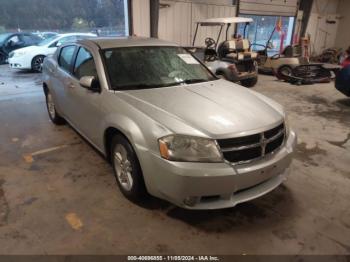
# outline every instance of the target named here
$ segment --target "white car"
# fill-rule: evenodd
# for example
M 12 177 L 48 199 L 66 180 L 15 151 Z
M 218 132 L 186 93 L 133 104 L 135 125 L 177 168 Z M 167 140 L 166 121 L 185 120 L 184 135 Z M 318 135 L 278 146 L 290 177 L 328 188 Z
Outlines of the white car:
M 37 45 L 18 49 L 10 53 L 8 61 L 11 69 L 32 70 L 36 72 L 41 72 L 42 68 L 42 64 L 46 56 L 54 54 L 58 47 L 65 43 L 69 42 L 73 42 L 87 38 L 97 37 L 95 34 L 85 33 L 70 33 L 68 34 L 61 34 L 51 38 L 46 39 L 41 42 Z

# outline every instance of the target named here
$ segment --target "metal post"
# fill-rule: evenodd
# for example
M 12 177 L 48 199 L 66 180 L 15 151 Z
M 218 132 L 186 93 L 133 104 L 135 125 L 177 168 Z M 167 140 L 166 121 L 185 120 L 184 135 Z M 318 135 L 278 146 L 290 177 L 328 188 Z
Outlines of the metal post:
M 226 42 L 228 39 L 228 32 L 231 25 L 232 24 L 228 24 L 227 26 L 226 33 Z
M 220 40 L 221 35 L 224 25 L 225 24 L 221 25 L 219 33 L 215 46 L 215 51 L 217 48 L 218 44 Z
M 195 44 L 195 43 L 198 31 L 199 27 L 199 23 L 197 23 L 194 37 L 192 45 L 194 48 Z

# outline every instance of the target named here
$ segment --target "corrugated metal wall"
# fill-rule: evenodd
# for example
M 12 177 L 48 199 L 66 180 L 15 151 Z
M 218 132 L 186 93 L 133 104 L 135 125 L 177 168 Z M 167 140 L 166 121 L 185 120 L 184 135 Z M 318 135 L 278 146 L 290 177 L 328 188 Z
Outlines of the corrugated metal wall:
M 242 14 L 265 15 L 272 15 L 291 16 L 295 16 L 298 6 L 298 0 L 244 0 L 240 0 L 239 13 Z
M 132 3 L 132 8 L 133 24 L 134 34 L 138 36 L 150 37 L 150 1 L 148 0 L 133 0 Z
M 202 3 L 205 1 L 196 1 L 192 2 L 184 0 L 185 1 L 161 1 L 164 8 L 160 8 L 159 27 L 159 38 L 177 43 L 184 46 L 188 46 L 191 45 L 197 21 L 207 18 L 222 17 L 229 17 L 236 16 L 236 6 L 230 5 L 228 4 L 232 1 L 221 1 L 216 4 L 212 1 L 207 3 Z M 220 27 L 211 28 L 207 27 L 199 28 L 196 45 L 204 45 L 204 41 L 206 37 L 213 37 L 216 41 Z M 233 33 L 234 28 L 232 27 L 229 34 Z M 224 39 L 225 32 L 223 32 L 221 40 Z
M 325 49 L 334 47 L 336 44 L 336 39 L 338 27 L 340 21 L 338 13 L 337 15 L 339 0 L 314 0 L 313 8 L 312 11 L 307 28 L 306 33 L 311 36 L 311 54 L 317 54 L 321 53 Z M 327 23 L 327 21 L 335 21 L 335 23 Z
M 185 2 L 167 2 L 168 7 L 162 8 L 160 9 L 159 18 L 159 33 L 158 31 L 159 38 L 180 44 L 189 45 L 189 41 L 191 33 L 191 3 Z

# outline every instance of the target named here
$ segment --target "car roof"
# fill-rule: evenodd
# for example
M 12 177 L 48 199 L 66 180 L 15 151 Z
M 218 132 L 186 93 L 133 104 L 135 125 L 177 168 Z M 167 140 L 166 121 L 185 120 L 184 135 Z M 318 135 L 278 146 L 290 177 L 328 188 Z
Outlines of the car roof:
M 90 36 L 96 36 L 96 34 L 90 33 L 63 33 L 61 34 L 57 34 L 57 37 L 73 36 L 77 35 Z
M 197 22 L 198 23 L 205 26 L 213 26 L 226 24 L 243 23 L 251 23 L 255 21 L 251 18 L 239 17 L 225 17 L 223 18 L 214 18 L 204 19 Z
M 124 47 L 137 46 L 178 46 L 177 44 L 153 38 L 135 37 L 136 36 L 130 37 L 131 36 L 127 37 L 101 37 L 81 40 L 77 42 L 79 43 L 86 44 L 93 42 L 94 43 L 102 49 L 108 49 Z

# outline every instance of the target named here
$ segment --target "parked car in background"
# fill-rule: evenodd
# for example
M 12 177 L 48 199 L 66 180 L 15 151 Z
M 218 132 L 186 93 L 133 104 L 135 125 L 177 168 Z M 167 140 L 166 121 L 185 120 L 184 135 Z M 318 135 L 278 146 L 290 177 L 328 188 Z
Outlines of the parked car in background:
M 59 34 L 55 32 L 41 32 L 37 31 L 39 32 L 32 33 L 38 36 L 44 40 L 45 39 L 51 38 L 56 36 Z
M 223 79 L 219 79 L 206 67 L 185 50 L 175 44 L 155 39 L 139 38 L 99 38 L 81 41 L 60 47 L 54 55 L 45 59 L 43 67 L 43 85 L 49 117 L 56 124 L 61 124 L 67 121 L 111 161 L 119 188 L 126 197 L 133 200 L 142 200 L 147 193 L 169 201 L 179 206 L 190 209 L 214 209 L 232 207 L 238 204 L 261 196 L 271 191 L 286 180 L 296 144 L 296 134 L 290 129 L 283 107 L 265 96 Z
M 6 33 L 4 34 L 0 34 L 0 64 L 2 64 L 6 63 L 9 55 L 12 51 L 25 47 L 38 44 L 38 43 L 42 41 L 43 40 L 39 37 L 29 33 Z
M 74 42 L 86 38 L 96 37 L 96 34 L 86 33 L 71 33 L 67 34 L 61 34 L 51 38 L 44 40 L 37 45 L 19 49 L 9 54 L 9 64 L 12 69 L 32 70 L 36 72 L 41 72 L 43 62 L 45 57 L 49 55 L 54 54 L 57 48 L 63 44 L 69 42 Z

